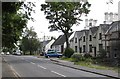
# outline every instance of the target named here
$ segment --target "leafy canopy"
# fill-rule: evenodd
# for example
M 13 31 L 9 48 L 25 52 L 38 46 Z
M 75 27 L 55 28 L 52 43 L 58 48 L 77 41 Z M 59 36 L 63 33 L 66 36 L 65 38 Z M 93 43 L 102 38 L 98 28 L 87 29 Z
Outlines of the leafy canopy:
M 31 9 L 36 5 L 33 5 L 33 3 L 26 3 L 26 4 L 23 2 L 2 2 L 2 47 L 12 48 L 14 47 L 14 43 L 15 43 L 21 38 L 19 38 L 22 34 L 24 28 L 26 27 L 27 21 L 28 20 L 32 19 L 31 15 L 29 14 L 33 11 L 35 10 Z M 23 12 L 23 13 L 19 10 L 21 9 Z
M 46 4 L 42 4 L 41 7 L 42 7 L 41 10 L 42 12 L 43 10 L 46 16 L 46 19 L 48 19 L 50 24 L 51 24 L 49 27 L 50 30 L 51 28 L 51 31 L 58 30 L 62 31 L 64 33 L 72 30 L 71 27 L 75 24 L 79 24 L 81 20 L 80 18 L 83 13 L 88 14 L 90 10 L 87 9 L 91 6 L 87 1 L 86 3 L 82 2 L 81 3 L 77 2 L 46 2 Z
M 88 3 L 90 2 L 84 2 L 80 1 L 82 2 L 46 2 L 46 4 L 42 4 L 41 6 L 41 8 L 42 6 L 41 11 L 44 11 L 45 16 L 46 14 L 46 19 L 48 19 L 50 24 L 50 26 L 48 27 L 50 30 L 51 31 L 62 31 L 65 35 L 66 39 L 66 43 L 68 49 L 69 48 L 68 35 L 68 33 L 72 31 L 72 27 L 74 24 L 78 24 L 77 25 L 81 22 L 79 21 L 82 21 L 80 18 L 82 14 L 88 14 L 90 12 L 89 7 L 92 5 Z
M 30 52 L 31 56 L 35 50 L 36 52 L 40 46 L 40 43 L 37 37 L 37 34 L 34 30 L 32 26 L 30 29 L 27 28 L 24 33 L 23 36 L 21 47 L 21 48 L 24 52 L 25 55 L 25 52 Z

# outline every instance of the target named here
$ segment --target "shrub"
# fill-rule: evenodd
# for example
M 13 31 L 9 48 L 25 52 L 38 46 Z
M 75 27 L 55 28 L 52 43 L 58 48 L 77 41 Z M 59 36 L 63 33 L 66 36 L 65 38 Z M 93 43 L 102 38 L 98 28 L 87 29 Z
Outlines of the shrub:
M 98 52 L 100 52 L 99 55 L 100 58 L 106 58 L 106 51 L 103 49 L 102 49 Z
M 64 54 L 64 56 L 69 58 L 73 55 L 74 51 L 74 50 L 70 48 L 66 48 Z
M 83 61 L 86 59 L 79 53 L 75 53 L 70 57 L 72 57 L 74 62 Z
M 93 58 L 91 57 L 93 56 L 88 53 L 84 54 L 84 57 L 87 58 Z

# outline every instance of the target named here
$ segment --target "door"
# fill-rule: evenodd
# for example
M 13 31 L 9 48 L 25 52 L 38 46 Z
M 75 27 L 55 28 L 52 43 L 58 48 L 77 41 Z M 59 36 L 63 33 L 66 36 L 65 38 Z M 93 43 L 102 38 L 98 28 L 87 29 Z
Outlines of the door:
M 61 45 L 61 53 L 65 52 L 64 51 L 64 45 Z
M 96 47 L 94 47 L 94 55 L 96 58 Z

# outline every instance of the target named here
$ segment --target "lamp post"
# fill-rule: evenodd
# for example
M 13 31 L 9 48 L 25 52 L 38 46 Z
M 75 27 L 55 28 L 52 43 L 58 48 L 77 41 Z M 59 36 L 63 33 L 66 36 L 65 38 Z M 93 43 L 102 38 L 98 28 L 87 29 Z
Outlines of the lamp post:
M 43 41 L 42 52 L 45 52 L 45 33 L 44 32 L 40 32 L 44 34 L 43 39 Z

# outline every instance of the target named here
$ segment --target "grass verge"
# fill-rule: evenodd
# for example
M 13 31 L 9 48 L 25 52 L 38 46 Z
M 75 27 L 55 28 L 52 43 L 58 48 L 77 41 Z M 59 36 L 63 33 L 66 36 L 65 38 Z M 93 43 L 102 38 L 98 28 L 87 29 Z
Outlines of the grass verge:
M 119 69 L 120 71 L 120 68 L 116 67 L 111 67 L 107 66 L 103 65 L 105 66 L 98 64 L 94 64 L 91 62 L 85 61 L 81 61 L 75 62 L 73 58 L 67 58 L 63 57 L 62 59 L 61 57 L 61 60 L 70 61 L 70 62 L 74 62 L 75 65 L 85 66 L 86 67 L 98 69 L 103 70 L 112 70 L 116 72 L 118 72 Z

